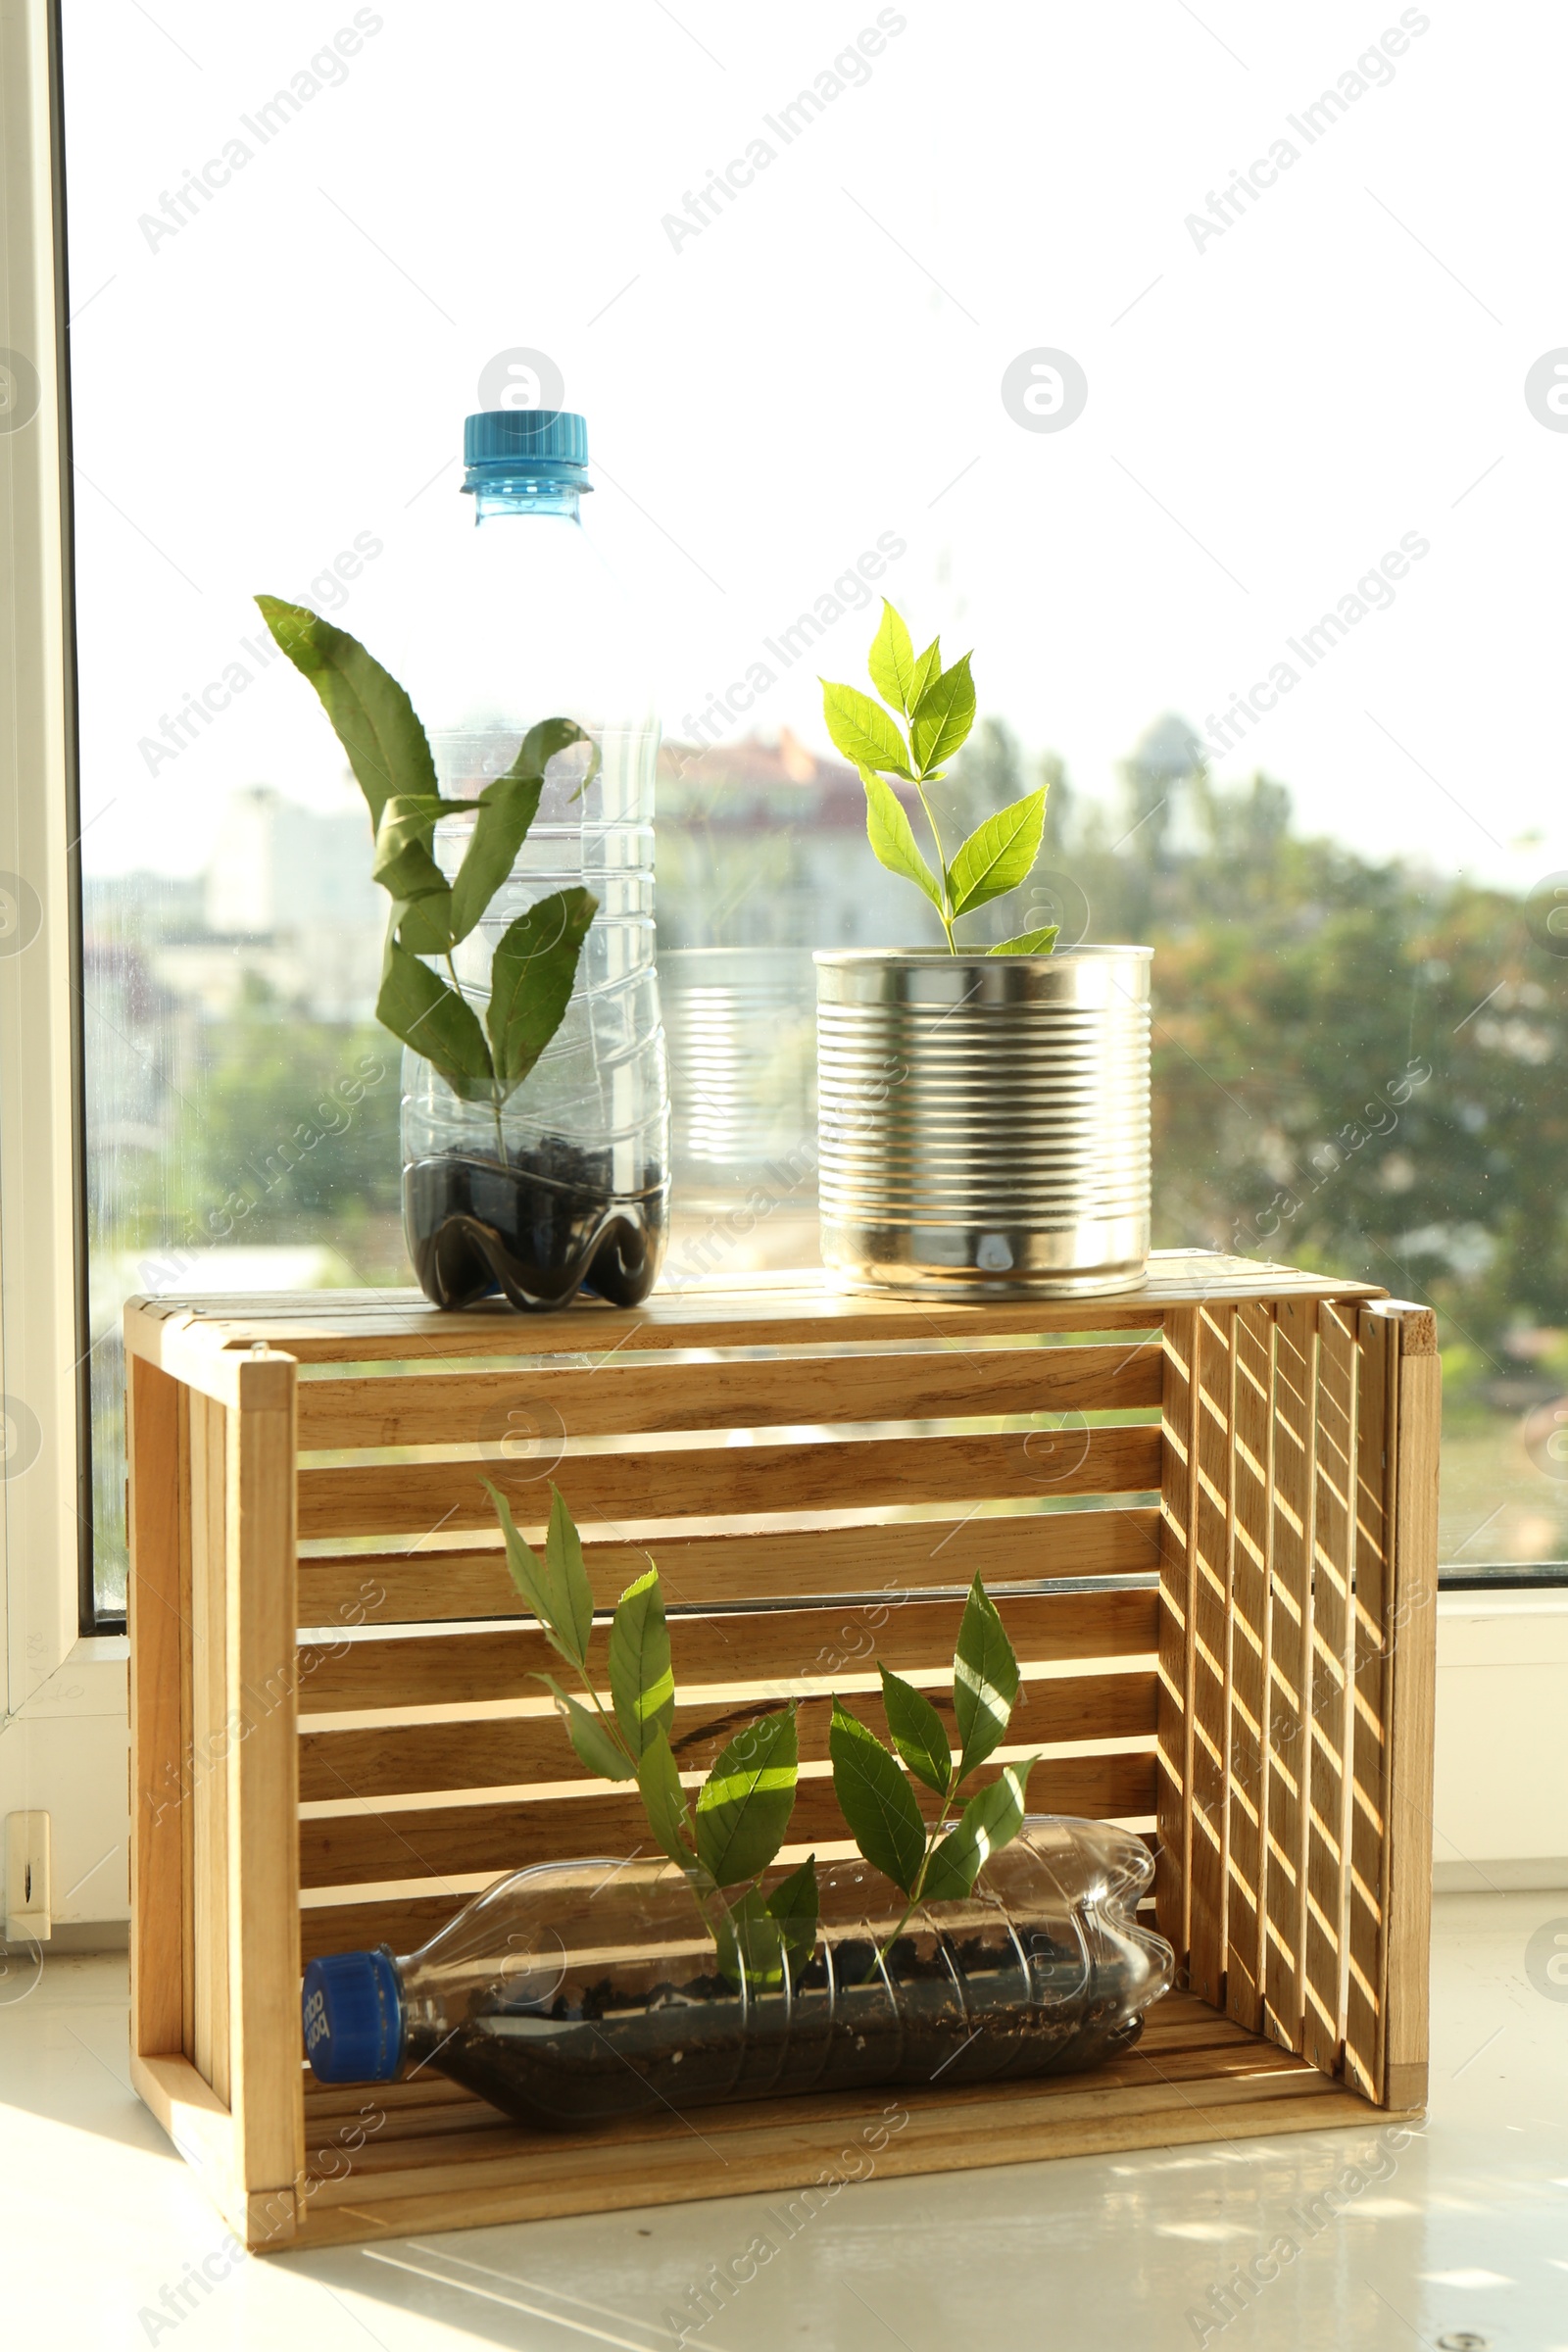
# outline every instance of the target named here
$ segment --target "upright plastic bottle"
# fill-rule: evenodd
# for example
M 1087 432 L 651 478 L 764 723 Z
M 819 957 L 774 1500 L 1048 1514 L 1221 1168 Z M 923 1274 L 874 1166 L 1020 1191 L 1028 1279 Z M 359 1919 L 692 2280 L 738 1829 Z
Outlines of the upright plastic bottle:
M 643 2110 L 886 2083 L 978 2082 L 1087 2069 L 1128 2047 L 1172 1977 L 1172 1948 L 1136 1919 L 1153 1870 L 1144 1841 L 1108 1824 L 1042 1816 L 987 1864 L 969 1899 L 919 1906 L 903 1927 L 904 1897 L 859 1860 L 820 1871 L 821 1929 L 811 1953 L 752 1983 L 719 1956 L 713 1896 L 702 1907 L 674 1868 L 589 1860 L 534 1866 L 496 1883 L 412 1956 L 397 1960 L 386 1947 L 314 1959 L 304 1977 L 305 2050 L 320 2082 L 382 2082 L 433 2067 L 528 2125 L 565 2130 Z
M 516 1306 L 559 1306 L 582 1287 L 634 1305 L 653 1286 L 666 1236 L 669 1187 L 667 1072 L 655 964 L 653 818 L 659 732 L 637 618 L 582 528 L 579 501 L 589 489 L 585 419 L 567 412 L 494 410 L 466 418 L 464 490 L 473 497 L 475 524 L 461 576 L 442 585 L 441 624 L 416 701 L 427 725 L 444 797 L 470 798 L 509 767 L 528 727 L 552 715 L 573 718 L 593 735 L 601 763 L 584 788 L 588 750 L 578 745 L 551 761 L 538 813 L 512 876 L 455 958 L 460 982 L 482 1008 L 494 948 L 508 925 L 540 898 L 581 883 L 599 900 L 566 1014 L 555 1037 L 497 1121 L 490 1105 L 463 1102 L 427 1061 L 406 1050 L 403 1109 L 405 1231 L 421 1288 L 438 1305 L 461 1306 L 499 1288 Z M 471 821 L 453 817 L 437 829 L 434 854 L 455 874 Z

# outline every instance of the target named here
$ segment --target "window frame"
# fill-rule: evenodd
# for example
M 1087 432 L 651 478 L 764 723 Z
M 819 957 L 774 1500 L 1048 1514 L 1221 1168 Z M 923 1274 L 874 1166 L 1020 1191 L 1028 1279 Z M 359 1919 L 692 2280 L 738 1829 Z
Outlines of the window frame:
M 36 415 L 0 438 L 0 538 L 12 590 L 0 616 L 0 863 L 37 897 L 38 932 L 0 959 L 0 1373 L 7 1396 L 21 1398 L 37 1421 L 37 1455 L 5 1478 L 3 1523 L 8 1715 L 21 1713 L 67 1662 L 89 1664 L 82 1638 L 98 1646 L 123 1629 L 94 1615 L 89 1451 L 78 787 L 60 16 L 58 0 L 25 0 L 0 23 L 0 123 L 4 144 L 0 247 L 0 342 L 32 361 L 40 383 Z

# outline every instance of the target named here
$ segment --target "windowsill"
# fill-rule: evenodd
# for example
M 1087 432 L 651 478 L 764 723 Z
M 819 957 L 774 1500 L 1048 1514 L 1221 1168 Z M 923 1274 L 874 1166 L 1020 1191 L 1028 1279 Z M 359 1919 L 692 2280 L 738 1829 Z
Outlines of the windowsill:
M 1432 2112 L 1408 2132 L 1382 2128 L 1371 2109 L 1334 2130 L 1253 2141 L 1145 2149 L 935 2180 L 862 2179 L 814 2213 L 808 2203 L 780 2220 L 791 2191 L 528 2224 L 249 2260 L 233 2255 L 223 2224 L 124 2081 L 126 2011 L 122 1959 L 48 1959 L 32 1997 L 0 2007 L 0 2096 L 7 2104 L 7 2224 L 32 2259 L 16 2265 L 7 2317 L 16 2342 L 140 2341 L 164 2313 L 217 2306 L 191 2339 L 255 2352 L 287 2340 L 344 2349 L 372 2340 L 415 2352 L 492 2342 L 668 2342 L 667 2309 L 761 2231 L 770 2249 L 720 2323 L 723 2342 L 772 2352 L 811 2341 L 933 2347 L 973 2338 L 974 2237 L 1007 2247 L 989 2283 L 991 2333 L 1025 2345 L 1039 2340 L 1041 2308 L 1065 2311 L 1070 2341 L 1172 2345 L 1197 2340 L 1261 2347 L 1348 2341 L 1348 2313 L 1362 2311 L 1379 2343 L 1393 2344 L 1384 2311 L 1420 2313 L 1425 2343 L 1450 2328 L 1524 2345 L 1562 2342 L 1561 2193 L 1543 2184 L 1560 2167 L 1554 2120 L 1568 2092 L 1562 2010 L 1525 1983 L 1520 1957 L 1561 1898 L 1514 1893 L 1440 1902 L 1434 1931 Z M 1216 2287 L 1285 2231 L 1293 2253 L 1282 2283 L 1216 2303 Z M 1138 2261 L 1127 2262 L 1129 2215 L 1137 2231 Z M 83 2228 L 92 2213 L 114 2217 L 112 2230 Z
M 63 1667 L 104 1666 L 129 1662 L 129 1643 L 127 1635 L 79 1636 L 62 1662 Z
M 1538 1592 L 1519 1586 L 1486 1590 L 1470 1589 L 1438 1592 L 1439 1617 L 1483 1618 L 1510 1615 L 1568 1615 L 1568 1588 L 1544 1586 Z

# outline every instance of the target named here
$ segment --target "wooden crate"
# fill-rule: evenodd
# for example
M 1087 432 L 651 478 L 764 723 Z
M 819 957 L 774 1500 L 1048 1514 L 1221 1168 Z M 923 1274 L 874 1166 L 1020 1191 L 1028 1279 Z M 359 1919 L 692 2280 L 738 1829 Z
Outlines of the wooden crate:
M 1147 1290 L 1104 1302 L 964 1305 L 836 1295 L 804 1275 L 542 1317 L 437 1313 L 409 1293 L 128 1306 L 133 1775 L 132 2067 L 137 2086 L 250 2247 L 267 2249 L 803 2184 L 844 2175 L 866 2120 L 891 2100 L 905 2120 L 874 2158 L 880 2176 L 1338 2125 L 1419 2109 L 1425 2086 L 1439 1366 L 1430 1312 L 1286 1269 L 1186 1251 L 1155 1258 Z M 1157 1916 L 1184 1973 L 1131 2056 L 1080 2077 L 1018 2085 L 811 2097 L 640 2119 L 594 2134 L 540 2138 L 442 2080 L 334 2093 L 308 2086 L 297 2009 L 302 1957 L 385 1940 L 408 1951 L 496 1874 L 541 1858 L 630 1851 L 647 1838 L 633 1798 L 582 1781 L 533 1671 L 547 1654 L 507 1577 L 480 1473 L 511 1489 L 523 1527 L 541 1528 L 553 1475 L 582 1524 L 597 1600 L 607 1609 L 653 1546 L 670 1601 L 685 1730 L 765 1695 L 872 1692 L 877 1657 L 914 1679 L 944 1680 L 966 1584 L 978 1570 L 1000 1597 L 1025 1675 L 1010 1754 L 1044 1749 L 1030 1788 L 1036 1807 L 1122 1820 L 1155 1844 Z M 805 1705 L 797 1838 L 835 1851 L 823 1704 Z

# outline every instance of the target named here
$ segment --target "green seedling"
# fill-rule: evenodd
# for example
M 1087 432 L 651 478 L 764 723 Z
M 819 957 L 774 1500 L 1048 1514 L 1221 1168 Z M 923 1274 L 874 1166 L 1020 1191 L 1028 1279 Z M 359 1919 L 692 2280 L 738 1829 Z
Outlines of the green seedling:
M 554 1487 L 543 1559 L 520 1537 L 505 1494 L 485 1481 L 501 1525 L 512 1581 L 584 1691 L 579 1699 L 550 1674 L 535 1675 L 555 1699 L 579 1764 L 596 1779 L 636 1784 L 654 1842 L 685 1877 L 714 1938 L 724 1976 L 754 1991 L 777 1989 L 808 1960 L 816 1943 L 819 1909 L 814 1854 L 764 1894 L 760 1882 L 784 1843 L 797 1793 L 799 1752 L 794 1706 L 767 1713 L 751 1722 L 724 1746 L 692 1802 L 683 1787 L 671 1739 L 676 1704 L 670 1643 L 659 1572 L 654 1563 L 620 1594 L 610 1629 L 608 1706 L 589 1666 L 595 1608 L 578 1532 L 562 1494 Z
M 966 1898 L 987 1859 L 1012 1841 L 1023 1826 L 1028 1777 L 1037 1758 L 1012 1766 L 963 1799 L 963 1786 L 1004 1740 L 1020 1681 L 1015 1655 L 993 1602 L 977 1577 L 968 1594 L 955 1655 L 952 1706 L 958 1745 L 955 1753 L 946 1720 L 928 1695 L 879 1663 L 890 1749 L 835 1696 L 829 1741 L 836 1797 L 863 1857 L 897 1884 L 907 1899 L 904 1914 L 875 1958 L 879 1966 L 920 1903 Z M 934 1795 L 937 1810 L 928 1822 L 913 1791 L 916 1781 Z
M 572 720 L 552 717 L 526 731 L 510 770 L 484 787 L 475 802 L 443 799 L 426 734 L 407 693 L 356 639 L 307 609 L 263 595 L 255 599 L 275 641 L 318 693 L 368 803 L 374 841 L 371 874 L 392 899 L 376 1015 L 383 1025 L 431 1063 L 461 1100 L 491 1105 L 501 1165 L 508 1165 L 501 1109 L 533 1068 L 565 1015 L 581 951 L 599 902 L 578 886 L 545 896 L 508 926 L 493 951 L 483 1021 L 458 976 L 453 953 L 476 928 L 511 872 L 538 809 L 549 760 L 572 744 L 590 743 L 590 758 L 578 794 L 598 771 L 599 750 Z M 473 820 L 459 872 L 449 881 L 432 853 L 434 829 L 448 815 Z
M 822 681 L 825 722 L 835 746 L 858 770 L 866 795 L 868 838 L 882 865 L 917 885 L 941 920 L 948 950 L 960 953 L 954 926 L 960 917 L 1018 888 L 1029 877 L 1042 846 L 1048 786 L 1027 795 L 986 819 L 948 861 L 927 792 L 971 732 L 976 707 L 968 653 L 944 670 L 938 638 L 917 656 L 903 616 L 884 599 L 882 618 L 868 656 L 868 671 L 880 702 L 849 685 Z M 938 868 L 934 873 L 918 845 L 902 802 L 887 777 L 913 784 L 932 836 Z M 993 956 L 1051 953 L 1058 930 L 1054 924 L 1017 935 L 986 951 Z

